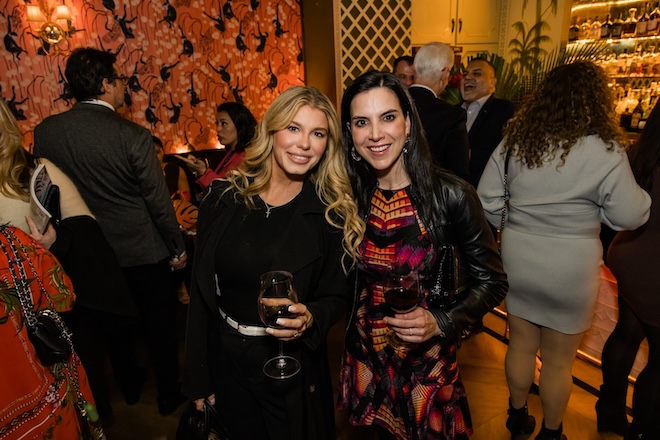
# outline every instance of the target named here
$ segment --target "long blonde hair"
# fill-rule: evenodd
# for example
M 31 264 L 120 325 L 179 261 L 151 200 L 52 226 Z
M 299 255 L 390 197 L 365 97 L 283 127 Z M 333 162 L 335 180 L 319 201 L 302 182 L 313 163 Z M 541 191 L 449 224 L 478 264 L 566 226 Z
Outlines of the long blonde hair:
M 16 120 L 5 101 L 0 98 L 0 193 L 8 197 L 15 198 L 19 198 L 26 201 L 29 200 L 28 186 L 29 166 L 29 161 L 25 150 L 22 143 L 22 134 L 17 124 Z
M 302 107 L 307 106 L 322 111 L 327 117 L 329 132 L 326 150 L 318 165 L 310 171 L 309 178 L 314 183 L 317 195 L 326 206 L 325 217 L 328 223 L 334 227 L 343 231 L 343 246 L 345 253 L 351 260 L 350 264 L 343 264 L 345 270 L 353 265 L 358 258 L 357 248 L 364 235 L 365 225 L 358 215 L 357 206 L 353 197 L 349 179 L 344 166 L 345 160 L 341 140 L 341 131 L 338 116 L 332 104 L 324 94 L 314 87 L 294 86 L 285 91 L 274 100 L 258 125 L 256 135 L 246 153 L 244 161 L 239 168 L 228 173 L 226 177 L 240 199 L 251 209 L 255 208 L 254 197 L 268 187 L 272 171 L 272 162 L 271 157 L 274 144 L 274 134 L 288 126 Z

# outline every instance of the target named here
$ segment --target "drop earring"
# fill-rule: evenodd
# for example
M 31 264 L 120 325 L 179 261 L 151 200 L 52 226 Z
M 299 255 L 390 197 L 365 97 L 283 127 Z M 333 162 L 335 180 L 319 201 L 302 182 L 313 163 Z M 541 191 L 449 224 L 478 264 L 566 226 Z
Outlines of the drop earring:
M 362 160 L 362 157 L 358 155 L 356 150 L 355 147 L 353 147 L 350 152 L 351 156 L 354 161 L 358 162 Z
M 408 147 L 410 139 L 409 135 L 406 135 L 406 139 L 404 144 L 403 153 L 406 154 L 408 153 Z

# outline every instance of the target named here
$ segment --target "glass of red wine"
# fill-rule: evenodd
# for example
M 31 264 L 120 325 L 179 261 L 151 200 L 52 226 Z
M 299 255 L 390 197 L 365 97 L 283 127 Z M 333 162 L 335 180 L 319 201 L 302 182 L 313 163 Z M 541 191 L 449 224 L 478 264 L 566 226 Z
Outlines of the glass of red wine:
M 260 317 L 264 324 L 270 327 L 279 329 L 284 328 L 276 323 L 278 318 L 293 318 L 296 316 L 288 311 L 288 306 L 297 302 L 297 296 L 292 284 L 292 274 L 285 271 L 272 271 L 261 274 L 260 281 L 261 281 L 258 299 L 258 309 Z M 265 375 L 274 379 L 286 379 L 292 377 L 300 371 L 300 362 L 293 357 L 289 356 L 283 354 L 283 342 L 278 340 L 279 355 L 265 362 L 263 369 Z M 262 303 L 262 298 L 276 299 L 277 305 L 266 305 Z
M 385 301 L 395 313 L 407 313 L 413 310 L 418 306 L 420 299 L 419 278 L 416 270 L 405 270 L 401 267 L 397 267 L 390 270 L 386 275 L 384 283 L 384 297 Z M 416 344 L 403 341 L 399 339 L 395 331 L 390 329 L 386 337 L 389 345 L 396 349 L 408 349 L 413 348 Z

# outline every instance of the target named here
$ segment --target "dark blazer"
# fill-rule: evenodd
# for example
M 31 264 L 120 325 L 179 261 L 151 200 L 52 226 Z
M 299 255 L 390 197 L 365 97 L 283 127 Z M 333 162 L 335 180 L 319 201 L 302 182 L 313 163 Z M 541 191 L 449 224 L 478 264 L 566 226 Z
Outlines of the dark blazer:
M 103 105 L 82 102 L 75 104 L 71 110 L 45 119 L 34 131 L 34 154 L 49 159 L 73 181 L 87 205 L 95 216 L 103 232 L 116 254 L 122 267 L 151 264 L 181 253 L 185 248 L 162 172 L 155 153 L 152 138 L 148 130 L 126 119 Z
M 330 327 L 342 317 L 346 309 L 348 290 L 346 279 L 341 267 L 342 245 L 342 231 L 331 227 L 324 218 L 325 207 L 317 196 L 313 184 L 307 181 L 300 195 L 301 203 L 286 229 L 280 231 L 283 235 L 281 258 L 272 270 L 287 270 L 293 274 L 294 286 L 300 302 L 305 304 L 314 317 L 313 325 L 298 340 L 287 342 L 287 352 L 301 361 L 302 385 L 287 392 L 286 398 L 292 419 L 292 439 L 334 439 L 334 419 L 332 391 L 325 340 Z M 223 193 L 229 184 L 225 181 L 215 180 L 200 206 L 197 228 L 197 245 L 194 261 L 190 303 L 188 313 L 184 367 L 183 392 L 192 399 L 205 397 L 215 392 L 212 375 L 215 356 L 208 351 L 218 346 L 217 337 L 222 320 L 218 311 L 215 276 L 215 255 L 218 244 L 223 235 L 230 232 L 227 228 L 233 217 L 241 212 L 241 207 L 234 201 L 232 192 Z
M 476 188 L 486 165 L 492 153 L 502 140 L 502 133 L 505 123 L 514 115 L 515 109 L 515 105 L 510 101 L 498 98 L 492 95 L 483 105 L 468 134 L 469 138 L 470 154 L 469 176 L 468 181 Z
M 461 178 L 466 179 L 468 175 L 469 161 L 469 144 L 466 126 L 466 112 L 462 108 L 453 106 L 435 97 L 433 92 L 423 87 L 417 87 L 413 85 L 408 90 L 418 111 L 432 155 L 438 165 L 453 172 Z

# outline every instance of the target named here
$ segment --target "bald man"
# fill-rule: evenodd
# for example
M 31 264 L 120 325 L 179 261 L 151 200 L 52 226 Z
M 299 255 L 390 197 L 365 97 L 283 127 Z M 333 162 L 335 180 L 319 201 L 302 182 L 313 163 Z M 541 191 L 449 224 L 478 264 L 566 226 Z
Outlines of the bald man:
M 497 98 L 493 95 L 496 89 L 496 74 L 495 67 L 485 59 L 473 59 L 468 65 L 464 74 L 461 79 L 461 92 L 464 102 L 461 106 L 467 111 L 467 126 L 470 150 L 469 174 L 468 181 L 476 188 L 484 169 L 492 153 L 502 139 L 502 132 L 505 124 L 514 115 L 515 107 L 511 101 Z

